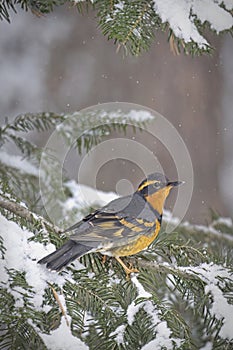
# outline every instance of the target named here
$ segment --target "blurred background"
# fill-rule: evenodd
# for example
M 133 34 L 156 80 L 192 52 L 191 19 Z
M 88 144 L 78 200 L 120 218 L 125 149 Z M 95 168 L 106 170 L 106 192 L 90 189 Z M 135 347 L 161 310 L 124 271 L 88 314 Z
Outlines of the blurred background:
M 233 206 L 233 120 L 232 116 L 233 104 L 233 44 L 230 35 L 219 37 L 207 36 L 216 48 L 212 56 L 193 57 L 184 55 L 174 56 L 170 51 L 166 33 L 158 32 L 154 43 L 148 52 L 138 57 L 125 56 L 121 53 L 116 53 L 116 47 L 103 36 L 97 27 L 96 15 L 92 12 L 82 16 L 75 10 L 64 7 L 55 10 L 52 14 L 39 18 L 29 12 L 25 13 L 19 9 L 18 14 L 11 14 L 11 24 L 4 21 L 0 22 L 0 111 L 1 125 L 5 122 L 6 117 L 11 120 L 20 113 L 45 111 L 70 113 L 100 103 L 118 101 L 136 103 L 153 109 L 160 113 L 171 122 L 181 135 L 191 155 L 194 173 L 194 189 L 192 199 L 185 218 L 196 223 L 208 222 L 210 208 L 225 216 L 232 216 Z M 120 179 L 130 179 L 135 189 L 142 178 L 142 174 L 135 164 L 125 163 L 123 159 L 118 165 L 106 163 L 102 170 L 101 179 L 97 181 L 97 188 L 107 191 L 115 191 Z M 176 175 L 170 164 L 171 160 L 159 144 L 149 140 L 146 134 L 139 136 L 141 143 L 156 148 L 155 152 L 167 175 L 173 179 Z M 72 162 L 68 163 L 70 176 L 75 178 L 81 158 L 77 158 L 75 168 Z M 46 141 L 46 135 L 32 134 L 35 142 L 42 146 Z M 91 183 L 87 175 L 85 185 Z

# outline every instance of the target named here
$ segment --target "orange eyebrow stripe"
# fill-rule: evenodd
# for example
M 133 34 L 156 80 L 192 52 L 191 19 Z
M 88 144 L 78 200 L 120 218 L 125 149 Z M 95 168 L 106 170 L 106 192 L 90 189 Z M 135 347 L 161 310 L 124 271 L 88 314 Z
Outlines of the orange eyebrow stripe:
M 151 181 L 147 181 L 142 184 L 138 189 L 138 191 L 142 191 L 141 190 L 149 185 L 159 182 L 160 181 L 154 180 L 149 180 Z

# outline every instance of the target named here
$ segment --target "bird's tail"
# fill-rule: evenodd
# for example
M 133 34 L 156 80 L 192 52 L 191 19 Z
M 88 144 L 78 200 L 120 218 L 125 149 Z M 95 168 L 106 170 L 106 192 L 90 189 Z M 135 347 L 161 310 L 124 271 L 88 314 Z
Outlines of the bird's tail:
M 51 270 L 55 271 L 59 271 L 60 270 L 71 262 L 85 254 L 93 248 L 91 248 L 83 245 L 79 243 L 74 242 L 76 241 L 69 240 L 69 241 L 65 243 L 62 247 L 58 249 L 54 252 L 46 256 L 37 262 L 40 264 L 46 264 L 46 267 Z

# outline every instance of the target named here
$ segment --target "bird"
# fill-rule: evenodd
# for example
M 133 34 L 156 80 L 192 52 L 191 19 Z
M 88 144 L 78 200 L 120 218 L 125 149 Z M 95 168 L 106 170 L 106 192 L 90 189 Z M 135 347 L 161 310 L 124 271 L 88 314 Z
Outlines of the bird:
M 133 194 L 117 198 L 101 208 L 96 210 L 85 217 L 80 221 L 67 229 L 63 232 L 73 231 L 75 233 L 70 236 L 68 241 L 58 249 L 37 262 L 40 264 L 45 264 L 48 269 L 52 271 L 59 271 L 76 259 L 84 255 L 95 252 L 99 252 L 106 256 L 114 257 L 123 268 L 127 276 L 134 272 L 139 272 L 138 270 L 127 266 L 120 257 L 131 256 L 147 248 L 157 237 L 161 227 L 164 203 L 172 188 L 181 185 L 184 181 L 169 181 L 167 177 L 163 174 L 157 172 L 147 176 L 139 185 L 137 189 Z

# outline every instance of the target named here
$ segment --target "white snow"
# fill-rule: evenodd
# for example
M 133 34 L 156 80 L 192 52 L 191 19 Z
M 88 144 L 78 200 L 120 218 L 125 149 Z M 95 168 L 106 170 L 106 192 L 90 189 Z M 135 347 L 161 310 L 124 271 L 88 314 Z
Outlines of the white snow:
M 142 309 L 142 305 L 141 303 L 136 305 L 135 300 L 128 306 L 127 311 L 127 321 L 129 325 L 132 325 L 135 316 L 140 309 L 141 307 Z
M 158 324 L 157 323 L 156 329 L 157 333 L 156 338 L 151 341 L 147 344 L 142 347 L 142 350 L 152 350 L 166 348 L 167 350 L 172 349 L 170 350 L 174 349 L 174 346 L 171 337 L 170 339 L 171 332 L 169 328 L 167 327 L 167 323 L 164 321 L 163 321 Z M 177 339 L 172 339 L 176 342 L 177 346 L 180 346 L 181 342 Z
M 232 228 L 233 224 L 232 219 L 227 217 L 226 218 L 222 217 L 220 217 L 212 223 L 213 224 L 211 225 L 222 224 L 230 228 Z
M 126 119 L 131 119 L 135 121 L 140 122 L 148 121 L 154 119 L 154 117 L 149 111 L 143 110 L 131 110 L 130 112 L 126 114 Z M 140 33 L 139 34 L 140 36 Z
M 199 32 L 194 21 L 196 16 L 201 22 L 208 21 L 212 29 L 216 30 L 218 32 L 229 29 L 233 26 L 233 19 L 230 13 L 220 7 L 222 1 L 218 0 L 180 0 L 176 2 L 172 0 L 154 0 L 154 10 L 160 17 L 163 22 L 168 22 L 175 35 L 179 38 L 183 39 L 186 43 L 193 41 L 197 43 L 200 48 L 204 48 L 209 44 L 206 40 Z M 232 1 L 224 1 L 227 9 L 232 9 L 233 5 Z
M 233 0 L 225 0 L 221 1 L 223 0 L 218 0 L 219 5 L 220 4 L 223 3 L 225 5 L 226 9 L 231 10 L 233 7 Z
M 171 225 L 174 225 L 176 228 L 180 223 L 180 219 L 178 217 L 174 217 L 172 216 L 172 212 L 165 209 L 163 211 L 163 221 L 167 222 Z
M 138 298 L 148 298 L 152 297 L 152 294 L 147 292 L 142 285 L 138 280 L 135 274 L 131 279 L 131 280 L 137 288 L 138 294 Z
M 233 280 L 233 275 L 228 269 L 213 263 L 208 264 L 204 263 L 200 265 L 195 267 L 176 267 L 176 268 L 194 275 L 198 274 L 201 279 L 206 283 L 205 294 L 211 294 L 213 298 L 213 302 L 210 311 L 213 316 L 220 320 L 223 319 L 223 324 L 219 333 L 220 337 L 231 339 L 232 337 L 232 325 L 233 305 L 228 303 L 220 287 L 225 285 L 219 278 L 229 280 Z
M 12 155 L 7 153 L 3 151 L 0 151 L 0 161 L 4 164 L 11 167 L 18 169 L 23 172 L 30 175 L 38 176 L 38 168 L 37 168 L 28 161 L 20 156 Z
M 72 180 L 67 182 L 66 182 L 65 186 L 69 189 L 72 195 L 72 197 L 67 199 L 65 203 L 64 204 L 64 209 L 67 211 L 71 210 L 74 208 L 79 208 L 79 209 L 83 208 L 97 205 L 99 206 L 103 206 L 110 202 L 111 201 L 119 197 L 116 193 L 112 192 L 107 192 L 99 191 L 95 189 L 85 185 L 81 184 L 77 184 L 76 181 Z
M 149 111 L 145 110 L 140 110 L 132 109 L 128 112 L 126 112 L 120 109 L 113 111 L 104 111 L 106 110 L 101 111 L 100 116 L 100 117 L 111 120 L 111 119 L 115 119 L 119 118 L 122 124 L 126 123 L 130 121 L 133 122 L 133 121 L 138 122 L 143 122 L 148 121 L 154 119 L 154 117 Z
M 132 325 L 134 318 L 136 314 L 144 305 L 144 303 L 141 303 L 137 304 L 137 300 L 140 298 L 150 298 L 152 295 L 146 291 L 145 290 L 141 283 L 138 280 L 136 276 L 132 276 L 131 280 L 135 285 L 137 287 L 138 295 L 136 299 L 132 301 L 132 303 L 128 306 L 127 313 L 127 320 L 129 325 Z
M 213 348 L 213 344 L 211 342 L 207 342 L 204 347 L 203 347 L 199 350 L 212 350 Z
M 61 325 L 55 330 L 50 333 L 49 335 L 40 333 L 41 338 L 42 338 L 49 350 L 86 350 L 90 348 L 81 341 L 81 340 L 73 336 L 71 332 L 69 327 L 67 326 L 66 321 L 64 317 L 62 317 Z
M 201 225 L 191 225 L 190 223 L 186 222 L 182 223 L 183 228 L 184 227 L 188 227 L 191 230 L 197 231 L 201 231 L 205 232 L 209 234 L 210 233 L 214 235 L 225 239 L 231 241 L 233 241 L 233 236 L 229 234 L 222 232 L 221 231 L 216 229 L 211 225 L 207 226 Z M 213 224 L 213 225 L 216 224 L 216 220 Z M 226 224 L 226 222 L 223 223 Z M 224 217 L 223 220 L 225 219 Z M 221 223 L 220 220 L 219 222 Z
M 37 310 L 41 309 L 42 297 L 44 293 L 44 289 L 48 287 L 47 281 L 56 283 L 60 286 L 62 286 L 64 282 L 64 278 L 58 274 L 51 273 L 48 270 L 37 264 L 38 259 L 48 254 L 55 249 L 54 245 L 50 244 L 45 247 L 41 244 L 37 242 L 28 242 L 28 239 L 34 235 L 27 230 L 22 230 L 16 223 L 9 221 L 0 214 L 0 219 L 1 235 L 4 241 L 4 246 L 6 249 L 6 255 L 0 267 L 0 274 L 2 282 L 8 283 L 9 276 L 4 268 L 13 269 L 26 272 L 26 280 L 29 285 L 32 286 L 35 293 L 32 301 Z M 21 302 L 17 299 L 22 299 L 19 288 L 13 293 L 19 304 Z
M 65 281 L 64 277 L 58 274 L 51 273 L 42 266 L 37 264 L 38 259 L 55 250 L 55 246 L 49 243 L 46 247 L 39 243 L 27 240 L 34 235 L 27 230 L 23 230 L 15 223 L 0 215 L 0 225 L 6 251 L 5 258 L 0 266 L 0 273 L 2 281 L 6 283 L 6 287 L 9 287 L 9 277 L 5 269 L 5 267 L 27 272 L 25 277 L 28 284 L 33 287 L 34 293 L 32 301 L 37 309 L 41 311 L 44 290 L 48 285 L 47 280 L 51 283 L 57 283 L 61 288 Z M 232 337 L 232 325 L 233 305 L 229 304 L 221 289 L 224 285 L 224 280 L 232 280 L 232 275 L 228 269 L 213 263 L 208 264 L 204 263 L 199 266 L 191 267 L 172 267 L 194 275 L 198 275 L 206 284 L 205 293 L 212 295 L 213 301 L 210 311 L 212 315 L 224 322 L 219 334 L 224 339 Z M 133 324 L 137 312 L 142 308 L 151 316 L 151 322 L 155 326 L 157 333 L 155 338 L 149 343 L 144 346 L 142 350 L 150 350 L 164 346 L 168 349 L 172 349 L 174 341 L 179 346 L 182 340 L 171 337 L 171 332 L 166 322 L 161 319 L 157 309 L 150 299 L 152 295 L 146 291 L 138 279 L 137 275 L 133 275 L 131 280 L 137 289 L 137 298 L 127 307 L 127 321 L 129 325 Z M 51 349 L 74 349 L 75 347 L 79 349 L 86 349 L 86 345 L 72 335 L 64 320 L 62 320 L 61 326 L 49 335 L 42 335 L 47 346 Z M 115 193 L 105 193 L 95 190 L 83 185 L 79 185 L 71 181 L 68 185 L 78 205 L 86 205 L 88 200 L 90 206 L 99 201 L 99 205 L 103 205 L 111 200 L 118 197 Z M 111 334 L 116 336 L 116 340 L 119 345 L 123 342 L 125 329 L 126 325 L 121 325 Z M 22 297 L 22 289 L 18 286 L 12 293 L 16 300 L 16 306 L 23 306 Z M 230 219 L 221 218 L 217 222 L 225 223 L 229 228 L 232 223 Z M 66 308 L 63 296 L 61 294 L 60 298 L 65 310 Z M 83 267 L 77 260 L 76 264 L 78 269 Z M 49 306 L 44 306 L 42 309 L 48 311 Z M 138 302 L 140 298 L 146 298 L 143 302 Z M 68 337 L 65 344 L 63 344 L 63 338 Z M 211 349 L 211 343 L 208 348 L 206 344 L 206 350 Z M 169 266 L 169 264 L 164 263 L 164 265 Z M 70 277 L 66 274 L 66 279 Z M 118 283 L 115 279 L 113 283 Z
M 233 10 L 233 0 L 181 0 L 177 1 L 169 0 L 154 0 L 154 9 L 161 19 L 163 23 L 167 22 L 177 38 L 183 39 L 187 43 L 193 41 L 198 44 L 199 48 L 205 49 L 209 45 L 206 39 L 200 34 L 195 22 L 196 17 L 202 24 L 207 21 L 210 25 L 211 29 L 216 31 L 217 33 L 229 29 L 233 26 L 233 19 L 231 13 L 227 11 Z M 121 1 L 114 5 L 114 12 L 124 11 L 124 3 Z M 140 37 L 140 32 L 136 29 L 134 29 L 134 34 Z M 224 3 L 225 8 L 220 6 Z M 106 21 L 110 21 L 108 17 Z M 79 2 L 78 0 L 74 2 Z
M 124 3 L 121 1 L 117 2 L 119 3 L 114 4 L 114 8 L 122 11 L 124 7 Z
M 164 347 L 168 349 L 174 349 L 173 342 L 175 342 L 178 347 L 181 343 L 180 339 L 171 338 L 171 332 L 167 325 L 167 321 L 161 321 L 161 320 L 158 314 L 158 311 L 150 300 L 146 300 L 137 304 L 137 300 L 140 298 L 149 298 L 153 296 L 146 291 L 142 285 L 138 280 L 135 274 L 131 279 L 137 288 L 138 294 L 137 298 L 128 306 L 127 313 L 127 320 L 129 325 L 132 325 L 136 314 L 142 307 L 151 317 L 152 322 L 155 327 L 157 332 L 156 334 L 156 338 L 149 343 L 142 347 L 143 350 L 151 350 L 158 349 Z
M 37 310 L 41 310 L 44 291 L 44 289 L 48 287 L 47 281 L 58 284 L 61 288 L 65 281 L 64 277 L 56 273 L 49 272 L 46 268 L 37 264 L 38 259 L 54 250 L 54 246 L 50 244 L 45 247 L 41 244 L 33 241 L 28 242 L 28 240 L 33 234 L 27 230 L 22 230 L 16 223 L 9 221 L 0 214 L 0 220 L 1 234 L 4 240 L 4 246 L 6 249 L 6 253 L 5 258 L 0 266 L 0 270 L 1 282 L 5 282 L 7 287 L 9 287 L 9 277 L 5 269 L 5 267 L 9 269 L 15 269 L 26 273 L 25 277 L 28 284 L 33 287 L 35 293 L 33 297 L 32 302 Z M 67 325 L 64 317 L 62 317 L 61 325 L 49 335 L 39 333 L 49 350 L 67 350 L 78 349 L 83 350 L 88 348 L 82 341 L 72 335 L 70 329 Z M 23 306 L 22 293 L 23 289 L 19 287 L 10 290 L 16 301 L 16 306 Z M 66 311 L 65 301 L 63 296 L 59 294 L 59 299 Z M 47 305 L 43 306 L 43 310 L 47 312 L 50 307 Z
M 117 327 L 115 331 L 110 334 L 110 336 L 112 336 L 116 335 L 115 339 L 118 345 L 119 345 L 123 343 L 124 343 L 124 334 L 126 326 L 127 325 L 121 325 Z
M 206 46 L 208 43 L 199 33 L 196 26 L 190 18 L 191 1 L 181 0 L 175 2 L 172 0 L 154 0 L 154 8 L 156 12 L 161 18 L 162 22 L 168 22 L 175 35 L 179 38 L 184 39 L 185 42 L 189 42 L 192 40 L 198 43 L 199 46 L 202 47 Z
M 71 0 L 75 3 L 78 3 L 86 1 L 87 0 Z M 91 3 L 94 3 L 96 1 L 94 0 L 90 0 Z
M 209 22 L 212 29 L 216 30 L 217 33 L 224 30 L 224 29 L 228 29 L 232 27 L 233 23 L 232 17 L 231 14 L 219 6 L 219 4 L 212 0 L 195 0 L 193 3 L 192 9 L 194 14 L 196 14 L 198 19 L 203 23 L 207 20 Z
M 212 307 L 210 309 L 211 315 L 222 321 L 223 319 L 223 324 L 219 333 L 220 337 L 224 339 L 232 339 L 232 325 L 233 305 L 229 304 L 220 287 L 224 287 L 224 280 L 233 280 L 233 275 L 229 269 L 223 267 L 213 263 L 204 263 L 198 266 L 188 267 L 180 267 L 176 266 L 174 268 L 196 276 L 198 275 L 206 284 L 205 291 L 205 295 L 210 293 L 213 299 Z M 150 300 L 137 304 L 137 299 L 141 297 L 150 298 L 150 293 L 146 292 L 140 282 L 138 281 L 136 276 L 134 276 L 131 281 L 136 285 L 138 292 L 138 296 L 129 306 L 127 310 L 127 316 L 128 324 L 132 325 L 135 316 L 139 309 L 143 307 L 148 314 L 152 317 L 153 323 L 158 331 L 156 338 L 142 349 L 147 350 L 155 348 L 159 348 L 159 346 L 166 344 L 168 349 L 173 348 L 170 336 L 170 331 L 165 322 L 162 326 L 162 322 L 159 317 L 156 310 Z M 173 339 L 178 345 L 179 339 Z M 167 262 L 162 264 L 166 266 L 170 266 Z

